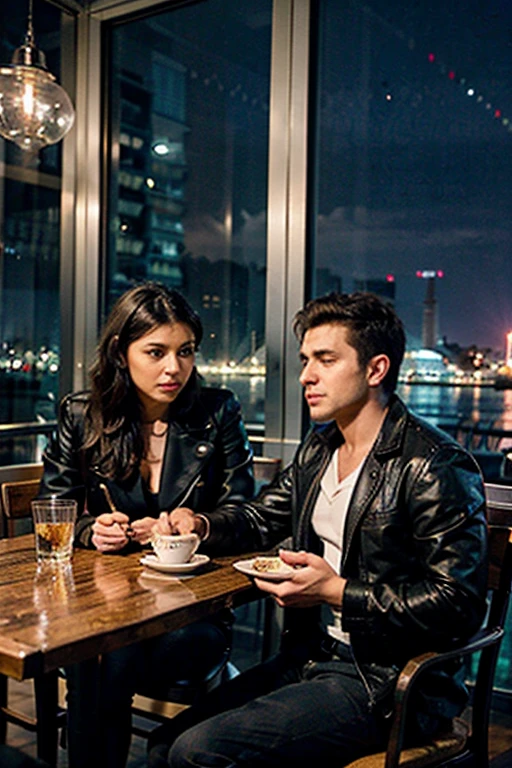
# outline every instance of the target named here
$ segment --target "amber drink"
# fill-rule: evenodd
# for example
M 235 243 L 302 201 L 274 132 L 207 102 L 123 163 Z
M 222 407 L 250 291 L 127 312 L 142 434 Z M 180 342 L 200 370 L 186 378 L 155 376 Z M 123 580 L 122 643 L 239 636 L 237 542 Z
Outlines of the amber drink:
M 41 563 L 50 561 L 63 562 L 71 562 L 77 506 L 75 501 L 66 499 L 39 499 L 32 502 L 32 509 L 35 535 L 37 560 Z

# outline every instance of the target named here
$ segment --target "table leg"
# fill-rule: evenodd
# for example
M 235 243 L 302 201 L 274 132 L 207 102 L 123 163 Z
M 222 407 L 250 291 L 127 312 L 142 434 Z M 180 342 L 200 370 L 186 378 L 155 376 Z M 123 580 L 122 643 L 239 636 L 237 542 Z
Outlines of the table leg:
M 37 725 L 36 729 L 37 743 L 37 756 L 52 766 L 57 766 L 58 740 L 58 669 L 48 673 L 36 676 L 34 680 Z
M 8 678 L 4 675 L 0 673 L 0 744 L 5 744 L 7 732 L 7 719 L 4 710 L 8 703 Z

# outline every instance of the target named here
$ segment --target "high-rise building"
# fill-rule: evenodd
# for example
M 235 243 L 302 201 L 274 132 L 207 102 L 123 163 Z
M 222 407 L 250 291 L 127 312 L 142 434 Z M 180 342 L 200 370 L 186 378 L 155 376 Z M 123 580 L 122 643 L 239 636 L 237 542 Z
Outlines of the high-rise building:
M 435 349 L 438 339 L 438 317 L 437 302 L 435 292 L 435 280 L 444 276 L 443 270 L 417 270 L 416 277 L 427 280 L 425 296 L 423 304 L 422 345 L 426 349 Z
M 365 279 L 357 278 L 354 281 L 354 287 L 356 291 L 370 292 L 377 295 L 377 296 L 385 301 L 394 305 L 395 299 L 396 285 L 394 275 L 389 274 L 384 278 L 369 278 Z

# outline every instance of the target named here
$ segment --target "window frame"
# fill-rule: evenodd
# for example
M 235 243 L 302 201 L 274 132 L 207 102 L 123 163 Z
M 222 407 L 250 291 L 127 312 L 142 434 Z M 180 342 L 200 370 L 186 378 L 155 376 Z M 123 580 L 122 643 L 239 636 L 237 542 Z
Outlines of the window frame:
M 307 188 L 309 85 L 310 0 L 274 0 L 272 22 L 267 228 L 266 330 L 267 362 L 264 453 L 290 460 L 302 434 L 302 398 L 298 381 L 297 343 L 290 330 L 293 315 L 304 302 L 306 292 Z M 106 193 L 108 96 L 101 84 L 107 82 L 110 31 L 114 25 L 158 11 L 176 9 L 190 3 L 152 0 L 99 0 L 78 14 L 77 52 L 76 123 L 73 147 L 66 156 L 66 189 L 77 188 L 73 205 L 66 205 L 63 218 L 63 238 L 74 232 L 74 255 L 67 253 L 63 265 L 63 317 L 72 317 L 72 343 L 66 343 L 62 379 L 63 391 L 84 389 L 87 369 L 93 355 L 99 328 L 103 286 L 107 225 L 104 202 Z

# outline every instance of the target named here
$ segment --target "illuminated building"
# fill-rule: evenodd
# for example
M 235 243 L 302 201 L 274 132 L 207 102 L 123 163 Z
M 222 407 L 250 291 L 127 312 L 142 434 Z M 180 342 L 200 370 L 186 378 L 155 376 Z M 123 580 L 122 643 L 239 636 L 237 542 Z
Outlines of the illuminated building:
M 427 280 L 425 298 L 423 304 L 422 345 L 426 349 L 435 349 L 438 337 L 438 330 L 437 301 L 435 295 L 435 278 L 441 278 L 445 275 L 442 270 L 418 270 L 415 275 L 419 278 Z

